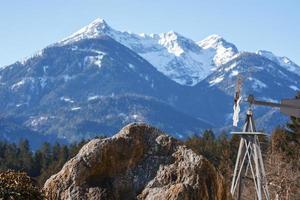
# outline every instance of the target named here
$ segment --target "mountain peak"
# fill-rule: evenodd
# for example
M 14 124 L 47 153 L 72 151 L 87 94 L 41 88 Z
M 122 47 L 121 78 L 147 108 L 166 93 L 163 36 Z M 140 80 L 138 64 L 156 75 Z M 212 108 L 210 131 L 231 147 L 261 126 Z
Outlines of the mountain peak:
M 270 51 L 264 50 L 259 50 L 255 53 L 257 54 L 267 58 L 271 60 L 277 59 L 275 55 Z
M 190 39 L 187 38 L 174 31 L 168 31 L 170 32 L 162 33 L 160 35 L 159 44 L 162 45 L 168 49 L 168 52 L 173 54 L 178 57 L 179 56 L 185 52 L 190 51 L 196 49 L 198 50 L 199 48 L 195 42 Z
M 259 50 L 255 53 L 266 58 L 284 67 L 288 70 L 299 75 L 300 75 L 300 66 L 299 66 L 288 58 L 284 56 L 283 57 L 275 55 L 275 54 L 270 51 L 263 50 Z
M 101 18 L 97 18 L 89 24 L 88 27 L 95 28 L 97 28 L 99 30 L 104 30 L 108 28 L 109 28 L 109 27 L 105 20 Z
M 197 43 L 202 49 L 206 49 L 215 51 L 216 53 L 216 55 L 214 57 L 214 63 L 218 66 L 227 62 L 235 56 L 238 52 L 238 50 L 234 44 L 228 42 L 222 37 L 216 34 L 212 34 L 214 35 L 211 35 Z
M 168 35 L 181 36 L 180 34 L 175 31 L 171 30 L 172 31 L 168 31 L 167 33 L 164 33 Z
M 227 43 L 227 41 L 219 35 L 215 34 L 211 35 L 207 37 L 203 40 L 202 39 L 199 43 L 198 41 L 199 46 L 200 46 L 205 49 L 210 48 L 217 48 L 217 46 L 221 43 Z
M 82 28 L 70 36 L 62 40 L 61 43 L 66 44 L 64 43 L 74 42 L 82 39 L 91 38 L 95 38 L 101 35 L 105 34 L 111 30 L 112 30 L 110 26 L 108 25 L 104 19 L 98 18 L 96 19 L 86 26 Z
M 209 36 L 205 39 L 218 40 L 223 39 L 222 36 L 221 36 L 217 34 L 213 34 Z
M 172 30 L 164 33 L 161 33 L 159 34 L 160 38 L 164 38 L 172 41 L 179 40 L 185 37 L 183 37 L 183 36 L 176 32 Z

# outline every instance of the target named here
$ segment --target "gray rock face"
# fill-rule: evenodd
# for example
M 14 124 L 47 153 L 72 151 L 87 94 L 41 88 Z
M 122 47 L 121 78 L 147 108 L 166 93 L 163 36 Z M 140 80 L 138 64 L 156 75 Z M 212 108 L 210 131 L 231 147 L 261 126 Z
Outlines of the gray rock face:
M 226 199 L 226 188 L 222 177 L 210 163 L 203 157 L 196 154 L 176 140 L 164 134 L 157 129 L 144 124 L 130 124 L 122 129 L 119 133 L 110 138 L 102 139 L 94 139 L 84 146 L 77 155 L 66 163 L 60 172 L 54 175 L 45 182 L 44 189 L 48 199 L 151 199 Z

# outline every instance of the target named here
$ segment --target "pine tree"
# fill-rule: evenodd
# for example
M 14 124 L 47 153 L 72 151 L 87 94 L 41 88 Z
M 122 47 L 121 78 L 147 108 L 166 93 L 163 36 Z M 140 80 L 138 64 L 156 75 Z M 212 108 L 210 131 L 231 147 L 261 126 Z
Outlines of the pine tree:
M 3 167 L 5 169 L 13 169 L 20 170 L 20 166 L 18 158 L 18 152 L 17 148 L 15 144 L 7 144 L 4 149 L 4 157 L 5 163 Z
M 21 171 L 25 171 L 30 175 L 32 174 L 33 164 L 32 152 L 31 152 L 28 140 L 20 140 L 18 147 L 19 148 L 18 157 L 18 158 L 20 162 L 20 169 Z
M 49 143 L 45 142 L 45 144 L 44 142 L 40 150 L 40 151 L 42 155 L 42 157 L 40 161 L 42 164 L 42 170 L 47 170 L 47 169 L 50 164 L 52 160 L 51 149 L 51 147 Z
M 43 156 L 42 152 L 38 150 L 39 151 L 36 151 L 33 157 L 33 167 L 31 176 L 33 177 L 37 177 L 41 174 L 42 166 L 42 162 L 41 162 L 43 158 Z

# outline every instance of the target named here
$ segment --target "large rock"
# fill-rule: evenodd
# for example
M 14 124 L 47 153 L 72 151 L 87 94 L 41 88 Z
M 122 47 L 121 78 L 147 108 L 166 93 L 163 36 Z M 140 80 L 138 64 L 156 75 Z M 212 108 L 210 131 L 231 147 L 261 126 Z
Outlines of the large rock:
M 119 133 L 110 138 L 102 139 L 94 139 L 84 146 L 77 155 L 66 163 L 60 172 L 54 175 L 45 182 L 44 189 L 48 199 L 141 199 L 189 199 L 211 199 L 220 200 L 226 199 L 226 188 L 222 177 L 212 165 L 202 156 L 196 154 L 176 140 L 164 134 L 157 129 L 143 124 L 130 124 L 122 129 Z

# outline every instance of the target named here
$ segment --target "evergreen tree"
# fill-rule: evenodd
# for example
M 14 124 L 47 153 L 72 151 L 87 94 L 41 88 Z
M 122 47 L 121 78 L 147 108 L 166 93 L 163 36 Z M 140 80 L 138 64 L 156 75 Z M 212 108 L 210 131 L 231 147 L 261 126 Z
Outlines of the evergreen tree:
M 43 156 L 42 152 L 38 150 L 39 151 L 36 151 L 33 157 L 33 165 L 32 174 L 29 175 L 33 177 L 37 177 L 41 174 L 42 166 L 42 162 L 41 162 L 43 158 Z
M 20 169 L 21 171 L 25 171 L 29 174 L 32 174 L 33 164 L 32 152 L 31 152 L 28 140 L 20 140 L 18 147 L 19 149 L 18 154 L 18 158 L 20 162 Z
M 41 153 L 42 157 L 40 161 L 42 165 L 42 170 L 47 170 L 47 169 L 50 164 L 52 160 L 51 151 L 51 147 L 49 143 L 45 142 L 42 146 L 40 150 L 39 150 Z
M 18 160 L 18 152 L 17 148 L 15 144 L 6 144 L 4 150 L 4 156 L 5 162 L 3 168 L 6 169 L 13 169 L 20 170 L 20 166 Z

